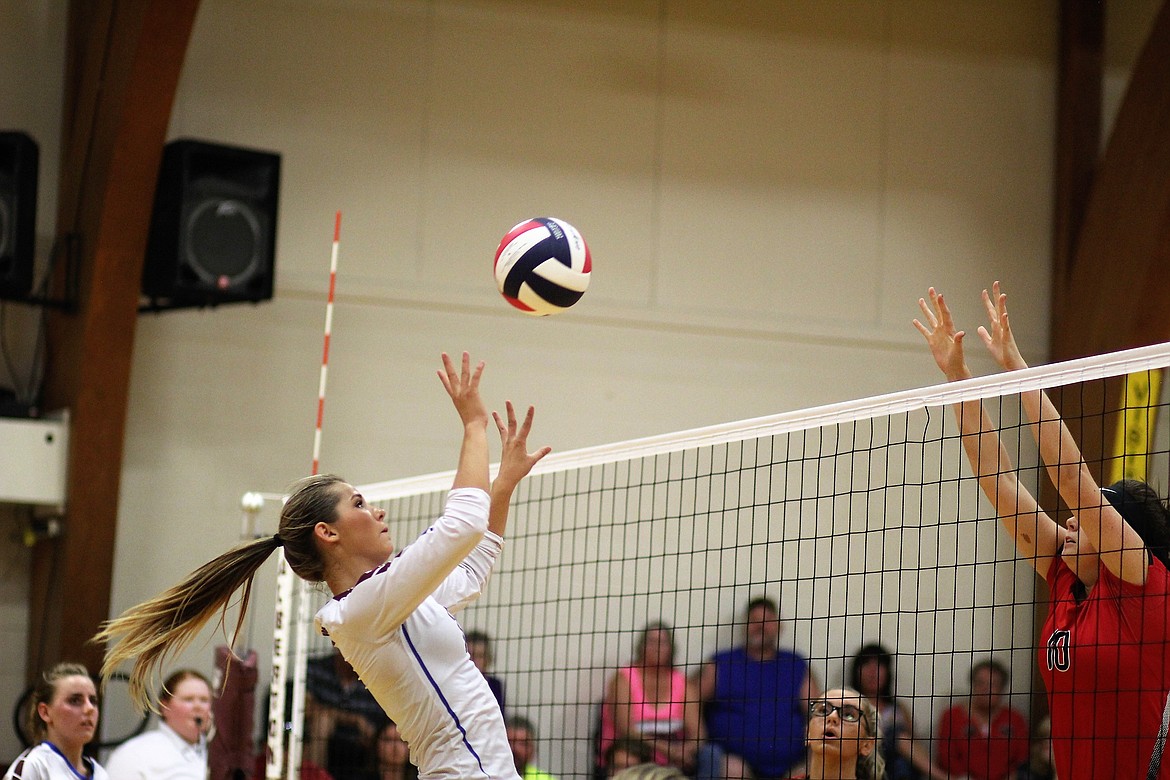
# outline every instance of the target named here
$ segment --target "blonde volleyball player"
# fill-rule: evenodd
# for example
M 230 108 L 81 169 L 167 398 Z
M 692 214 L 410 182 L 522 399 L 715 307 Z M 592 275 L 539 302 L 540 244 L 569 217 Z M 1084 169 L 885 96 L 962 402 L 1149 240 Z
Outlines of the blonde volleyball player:
M 1020 398 L 1051 480 L 1072 513 L 1064 527 L 1053 521 L 1019 481 L 1007 452 L 979 399 L 956 405 L 964 449 L 981 486 L 1022 556 L 1049 582 L 1050 610 L 1040 636 L 1039 668 L 1047 690 L 1057 773 L 1062 780 L 1087 780 L 1107 777 L 1170 780 L 1170 756 L 1162 759 L 1170 716 L 1170 515 L 1163 500 L 1145 483 L 1128 479 L 1100 489 L 1057 410 L 1042 391 L 1023 392 Z M 963 331 L 956 331 L 944 298 L 931 287 L 928 300 L 918 299 L 926 323 L 914 320 L 942 371 L 951 382 L 971 377 L 963 355 Z M 1026 368 L 1009 325 L 1006 298 L 997 283 L 982 296 L 990 324 L 978 332 L 998 363 L 1007 371 Z
M 489 417 L 479 393 L 483 362 L 472 369 L 466 352 L 459 369 L 445 353 L 439 376 L 463 424 L 463 439 L 455 476 L 443 515 L 414 542 L 396 553 L 380 508 L 369 506 L 359 492 L 335 476 L 313 476 L 296 483 L 283 509 L 277 534 L 240 546 L 208 563 L 159 597 L 131 609 L 105 627 L 97 641 L 121 640 L 106 655 L 102 675 L 109 675 L 123 662 L 136 658 L 130 681 L 131 694 L 145 708 L 148 684 L 168 655 L 179 651 L 215 613 L 224 611 L 236 592 L 244 587 L 242 622 L 254 574 L 271 553 L 283 545 L 290 569 L 309 582 L 325 582 L 334 596 L 316 615 L 320 631 L 331 639 L 398 727 L 423 778 L 517 778 L 501 712 L 485 679 L 469 659 L 462 630 L 451 615 L 478 598 L 501 551 L 510 500 L 515 487 L 551 449 L 526 450 L 534 409 L 519 424 L 510 401 L 504 419 L 493 413 L 503 446 L 497 478 L 489 484 L 487 425 Z
M 29 716 L 30 733 L 37 744 L 23 752 L 14 760 L 4 776 L 4 780 L 108 780 L 108 774 L 97 762 L 83 754 L 84 747 L 94 738 L 99 719 L 99 705 L 96 687 L 86 668 L 79 664 L 59 663 L 39 678 L 33 690 L 32 706 Z

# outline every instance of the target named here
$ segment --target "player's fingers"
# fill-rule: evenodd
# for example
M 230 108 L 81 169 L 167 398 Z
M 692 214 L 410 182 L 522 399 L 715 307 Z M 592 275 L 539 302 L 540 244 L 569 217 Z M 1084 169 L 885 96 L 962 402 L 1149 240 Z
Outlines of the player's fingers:
M 524 420 L 520 427 L 520 435 L 525 438 L 526 438 L 531 429 L 532 424 L 534 417 L 534 406 L 530 405 L 527 410 Z
M 935 304 L 938 310 L 938 315 L 939 321 L 947 331 L 953 330 L 953 323 L 950 311 L 942 294 L 938 293 L 935 300 Z
M 470 354 L 465 350 L 462 354 L 460 372 L 460 378 L 463 383 L 466 384 L 470 381 L 471 374 L 470 367 Z
M 926 320 L 931 326 L 933 328 L 938 324 L 934 312 L 923 298 L 919 298 L 919 306 Z

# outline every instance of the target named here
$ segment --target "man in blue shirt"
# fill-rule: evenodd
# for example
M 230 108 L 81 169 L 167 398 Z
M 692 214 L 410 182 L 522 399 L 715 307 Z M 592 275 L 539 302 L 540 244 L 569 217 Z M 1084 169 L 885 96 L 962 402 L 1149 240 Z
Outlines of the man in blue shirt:
M 715 654 L 700 671 L 700 694 L 703 704 L 709 740 L 721 746 L 727 754 L 743 759 L 757 778 L 782 778 L 805 757 L 805 732 L 808 702 L 819 695 L 819 688 L 804 657 L 794 652 L 779 649 L 780 620 L 776 602 L 759 596 L 749 603 L 746 614 L 745 642 L 743 646 Z

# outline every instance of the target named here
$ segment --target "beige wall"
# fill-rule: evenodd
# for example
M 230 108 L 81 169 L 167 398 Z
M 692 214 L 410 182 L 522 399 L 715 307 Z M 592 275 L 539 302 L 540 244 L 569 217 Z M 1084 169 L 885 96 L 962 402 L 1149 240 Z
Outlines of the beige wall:
M 937 381 L 910 321 L 928 284 L 947 290 L 962 322 L 975 324 L 978 290 L 998 277 L 1012 294 L 1014 323 L 1029 357 L 1042 362 L 1047 339 L 1056 2 L 688 0 L 203 0 L 181 79 L 170 134 L 280 151 L 284 159 L 275 301 L 141 317 L 136 340 L 113 590 L 115 612 L 149 596 L 238 540 L 242 492 L 280 489 L 309 469 L 333 213 L 344 213 L 322 465 L 358 483 L 447 469 L 453 465 L 459 427 L 433 374 L 439 351 L 467 350 L 487 360 L 486 397 L 538 406 L 536 440 L 562 450 L 862 397 Z M 0 107 L 5 123 L 35 130 L 42 146 L 40 231 L 51 233 L 64 14 L 61 2 L 0 0 Z M 577 225 L 591 245 L 595 270 L 591 289 L 575 310 L 538 321 L 515 313 L 496 294 L 489 267 L 498 238 L 515 222 L 533 215 L 557 215 Z M 264 573 L 252 635 L 262 650 L 271 625 L 271 575 Z M 1111 58 L 1111 99 L 1142 35 L 1131 35 L 1128 51 Z M 1 597 L 22 587 L 24 553 L 14 547 Z M 206 670 L 212 651 L 198 643 L 185 658 Z M 1137 30 L 1156 2 L 1129 5 Z M 16 593 L 0 612 L 19 612 Z

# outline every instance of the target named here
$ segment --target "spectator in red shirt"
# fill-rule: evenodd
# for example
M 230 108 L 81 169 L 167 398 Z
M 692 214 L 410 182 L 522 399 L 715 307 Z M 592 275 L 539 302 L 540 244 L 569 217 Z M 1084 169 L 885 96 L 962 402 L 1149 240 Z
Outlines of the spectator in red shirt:
M 994 660 L 985 660 L 972 667 L 970 675 L 970 695 L 967 703 L 957 704 L 946 711 L 940 720 L 937 747 L 937 762 L 952 775 L 966 775 L 976 780 L 1003 780 L 1028 761 L 1030 744 L 1027 721 L 1022 714 L 1007 705 L 1003 697 L 1010 678 L 1006 667 Z

